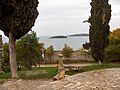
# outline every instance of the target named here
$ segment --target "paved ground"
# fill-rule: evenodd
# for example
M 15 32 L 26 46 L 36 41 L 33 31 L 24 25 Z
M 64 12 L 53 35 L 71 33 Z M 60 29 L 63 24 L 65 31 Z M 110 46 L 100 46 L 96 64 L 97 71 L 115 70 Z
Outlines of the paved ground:
M 0 90 L 120 90 L 120 68 L 114 68 L 110 69 L 99 70 L 87 72 L 82 73 L 67 77 L 65 79 L 57 81 L 47 80 L 49 81 L 39 80 L 16 80 L 8 81 L 2 85 L 0 85 Z
M 97 63 L 81 63 L 83 64 L 79 63 L 81 64 L 77 63 L 73 63 L 75 64 L 64 64 L 64 66 L 89 66 L 95 64 Z M 40 67 L 55 67 L 59 64 L 41 64 Z

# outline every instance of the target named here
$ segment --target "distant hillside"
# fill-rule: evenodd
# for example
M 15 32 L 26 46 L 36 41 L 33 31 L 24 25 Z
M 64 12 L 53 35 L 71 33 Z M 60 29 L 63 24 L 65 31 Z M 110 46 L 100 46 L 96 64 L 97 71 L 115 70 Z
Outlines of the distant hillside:
M 54 36 L 50 37 L 50 39 L 55 38 L 67 38 L 67 36 Z
M 76 36 L 89 36 L 89 34 L 71 34 L 73 35 L 68 35 L 69 37 Z

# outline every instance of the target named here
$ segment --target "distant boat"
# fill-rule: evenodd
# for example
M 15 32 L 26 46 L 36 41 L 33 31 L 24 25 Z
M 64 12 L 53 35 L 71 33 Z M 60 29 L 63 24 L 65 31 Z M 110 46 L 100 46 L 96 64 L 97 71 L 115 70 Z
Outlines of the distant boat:
M 89 36 L 89 34 L 75 34 L 71 35 L 67 35 L 70 37 L 77 36 Z
M 54 36 L 50 37 L 50 39 L 55 38 L 67 38 L 67 36 Z

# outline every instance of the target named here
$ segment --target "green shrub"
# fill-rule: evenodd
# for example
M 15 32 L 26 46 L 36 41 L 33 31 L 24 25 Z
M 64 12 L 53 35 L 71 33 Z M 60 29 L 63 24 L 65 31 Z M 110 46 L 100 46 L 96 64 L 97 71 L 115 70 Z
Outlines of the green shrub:
M 111 45 L 107 46 L 107 48 L 105 50 L 105 60 L 103 61 L 108 62 L 120 61 L 120 44 L 116 44 L 118 45 Z

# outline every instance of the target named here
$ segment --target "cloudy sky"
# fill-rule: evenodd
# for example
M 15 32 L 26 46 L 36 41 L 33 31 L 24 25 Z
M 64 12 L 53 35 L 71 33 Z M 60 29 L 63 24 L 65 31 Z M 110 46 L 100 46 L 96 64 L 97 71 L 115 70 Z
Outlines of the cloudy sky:
M 90 12 L 89 14 L 91 8 L 90 5 L 91 0 L 39 0 L 39 8 L 38 6 L 39 15 L 36 21 L 35 25 L 32 29 L 37 32 L 37 34 L 38 36 L 43 35 L 65 35 L 79 33 L 88 33 L 89 31 L 89 24 L 87 23 L 81 23 L 85 20 L 90 16 Z M 110 24 L 111 28 L 111 30 L 115 29 L 119 27 L 120 27 L 120 0 L 110 0 L 110 2 L 109 2 L 112 6 L 112 16 Z

